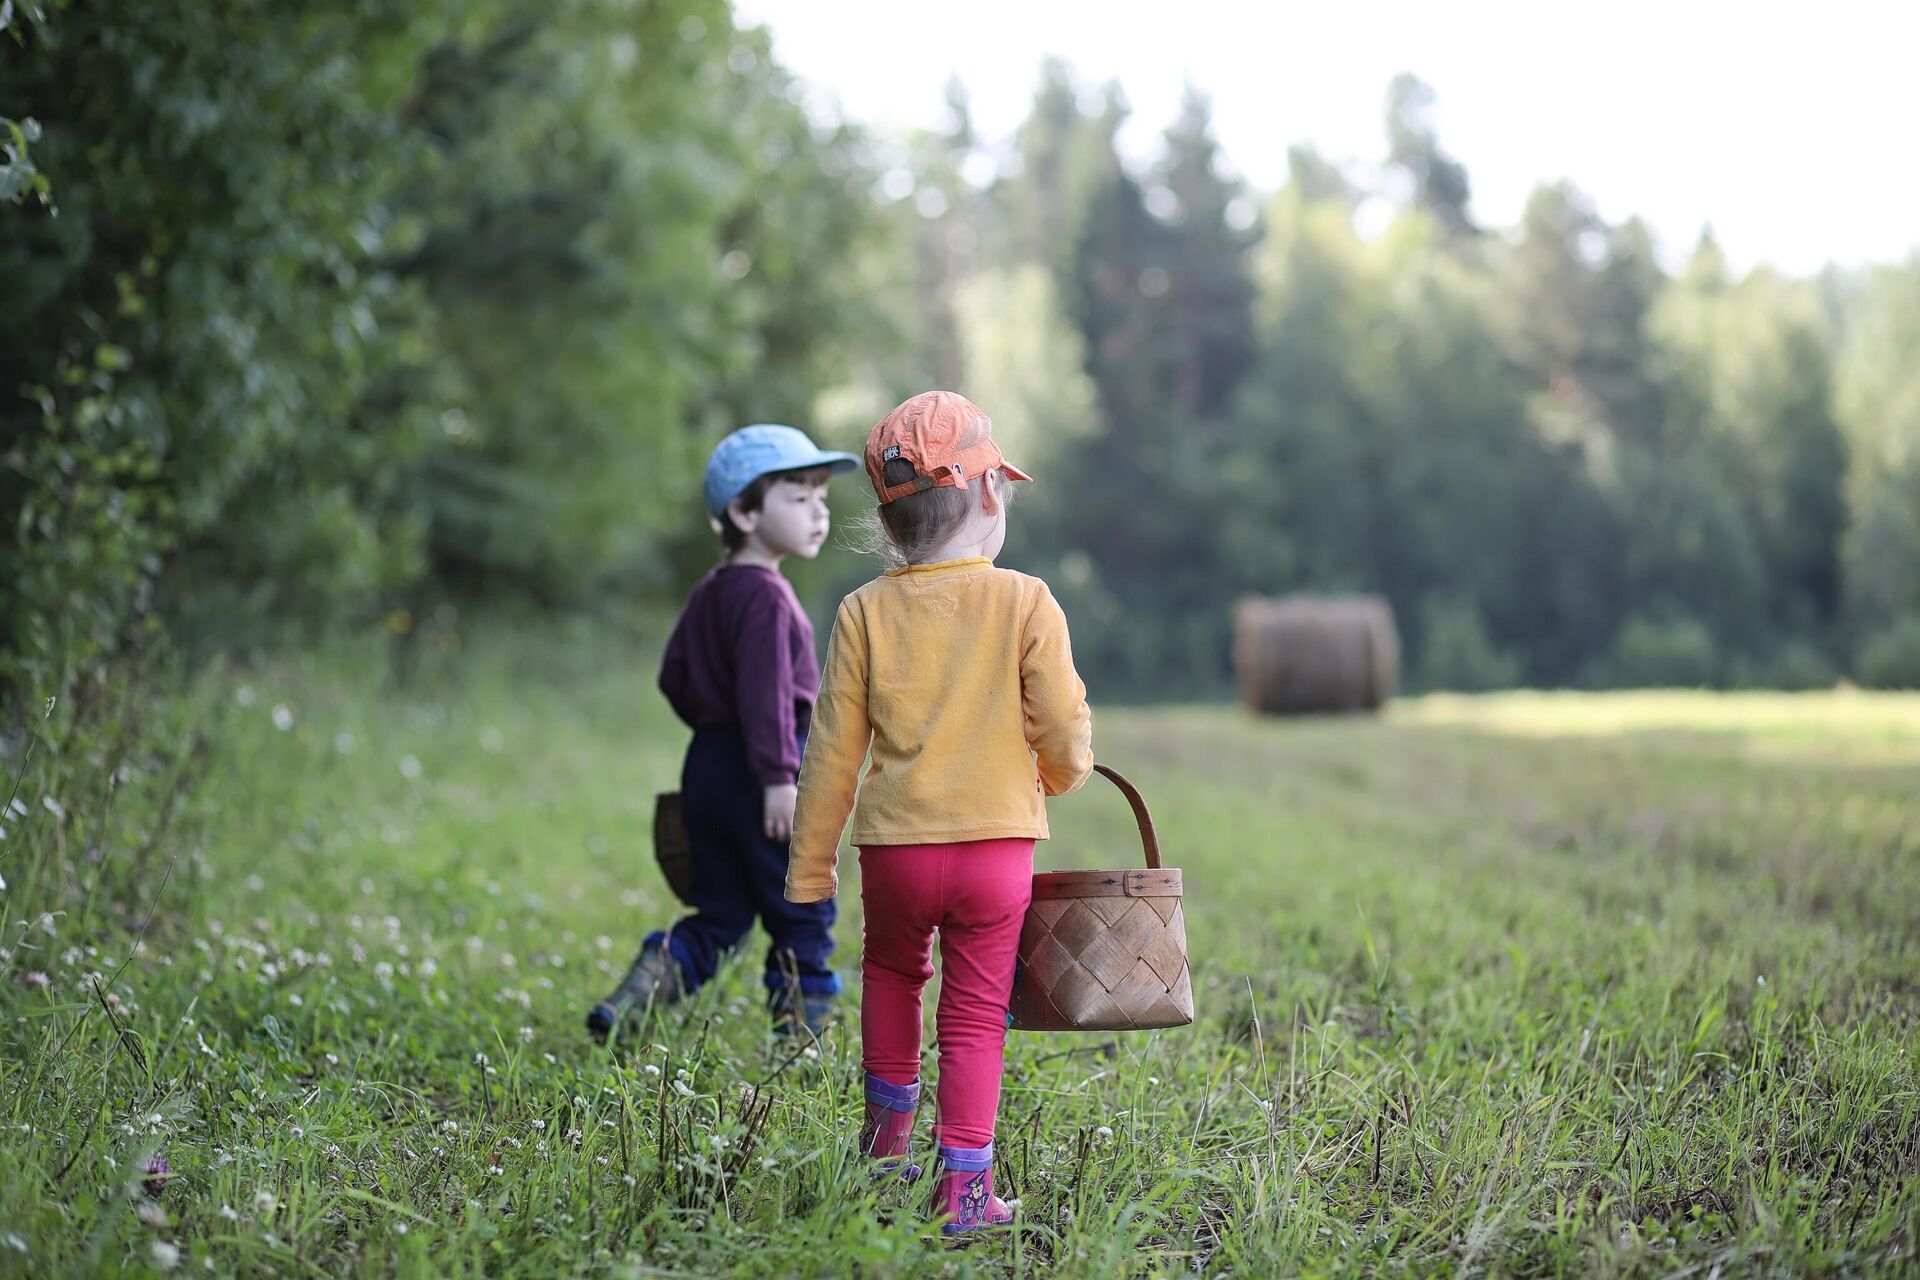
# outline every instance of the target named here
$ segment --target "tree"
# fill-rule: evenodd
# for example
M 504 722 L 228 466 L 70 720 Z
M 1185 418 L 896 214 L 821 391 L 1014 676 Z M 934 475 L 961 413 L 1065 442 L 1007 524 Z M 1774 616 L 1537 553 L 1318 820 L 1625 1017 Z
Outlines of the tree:
M 1432 118 L 1436 99 L 1432 88 L 1416 76 L 1403 72 L 1393 79 L 1387 92 L 1386 121 L 1389 166 L 1403 173 L 1411 184 L 1415 205 L 1429 213 L 1449 237 L 1473 236 L 1478 231 L 1468 211 L 1472 186 L 1464 166 L 1441 150 Z

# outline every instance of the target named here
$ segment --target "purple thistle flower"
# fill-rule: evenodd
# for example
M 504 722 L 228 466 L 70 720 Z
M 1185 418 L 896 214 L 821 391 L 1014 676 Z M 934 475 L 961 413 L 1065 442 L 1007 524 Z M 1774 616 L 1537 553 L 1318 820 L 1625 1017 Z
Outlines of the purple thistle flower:
M 150 1197 L 158 1198 L 162 1195 L 172 1172 L 169 1163 L 163 1155 L 156 1155 L 144 1160 L 141 1172 L 146 1176 L 142 1186 Z

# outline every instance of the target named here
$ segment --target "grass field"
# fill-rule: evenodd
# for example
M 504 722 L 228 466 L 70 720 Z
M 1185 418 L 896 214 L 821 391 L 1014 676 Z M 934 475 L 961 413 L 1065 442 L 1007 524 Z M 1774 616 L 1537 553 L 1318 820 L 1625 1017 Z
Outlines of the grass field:
M 673 914 L 644 842 L 652 792 L 673 780 L 683 737 L 651 690 L 652 652 L 561 641 L 479 649 L 404 691 L 388 686 L 378 652 L 240 673 L 228 682 L 199 814 L 136 955 L 137 912 L 104 932 L 38 914 L 34 883 L 8 862 L 0 917 L 0 1274 L 573 1275 L 1692 1274 L 1914 1273 L 1920 1222 L 1920 698 L 1885 696 L 1540 695 L 1412 701 L 1382 720 L 1258 723 L 1225 708 L 1098 712 L 1096 748 L 1143 786 L 1186 887 L 1200 1019 L 1191 1029 L 1132 1036 L 1014 1036 L 1000 1146 L 1020 1229 L 956 1249 L 927 1234 L 916 1197 L 870 1193 L 849 1148 L 859 1102 L 858 1045 L 849 1022 L 798 1058 L 767 1036 L 756 993 L 758 945 L 719 982 L 611 1051 L 590 1045 L 578 1025 L 644 930 Z M 1100 782 L 1058 803 L 1047 866 L 1122 866 L 1139 852 L 1123 802 Z M 843 897 L 842 960 L 857 974 L 858 897 Z M 142 1162 L 160 1154 L 172 1169 L 156 1196 L 140 1192 Z M 22 829 L 65 822 L 28 790 Z

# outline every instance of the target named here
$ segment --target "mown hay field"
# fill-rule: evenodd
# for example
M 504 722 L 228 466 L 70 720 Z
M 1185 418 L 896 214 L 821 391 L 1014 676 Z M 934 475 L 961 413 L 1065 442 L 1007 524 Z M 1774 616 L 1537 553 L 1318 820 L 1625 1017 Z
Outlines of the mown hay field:
M 1096 712 L 1096 748 L 1146 791 L 1171 862 L 1184 868 L 1199 1017 L 1190 1029 L 1129 1036 L 1013 1036 L 1000 1146 L 1005 1192 L 1019 1199 L 1019 1230 L 954 1249 L 927 1232 L 915 1195 L 870 1190 L 850 1150 L 860 1096 L 854 1010 L 809 1054 L 772 1041 L 758 1005 L 759 942 L 719 982 L 609 1050 L 586 1041 L 579 1022 L 643 932 L 673 912 L 645 845 L 653 791 L 672 783 L 684 737 L 652 690 L 650 652 L 553 639 L 484 645 L 397 688 L 372 650 L 230 676 L 194 829 L 136 953 L 136 919 L 87 939 L 0 901 L 0 1274 L 555 1275 L 1712 1274 L 1911 1273 L 1920 1212 L 1920 698 L 1899 696 L 1523 695 L 1397 702 L 1382 719 L 1257 721 L 1227 707 Z M 1124 866 L 1139 850 L 1124 803 L 1100 781 L 1056 805 L 1047 866 Z M 858 973 L 858 876 L 847 875 L 840 956 Z M 140 1169 L 159 1154 L 171 1173 L 147 1194 Z M 30 794 L 27 821 L 58 820 Z

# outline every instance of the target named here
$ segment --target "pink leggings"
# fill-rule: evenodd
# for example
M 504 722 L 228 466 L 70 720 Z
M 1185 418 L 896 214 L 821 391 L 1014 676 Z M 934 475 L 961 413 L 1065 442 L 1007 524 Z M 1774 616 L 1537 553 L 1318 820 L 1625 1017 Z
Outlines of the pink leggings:
M 919 1075 L 922 989 L 934 972 L 931 957 L 934 932 L 940 933 L 943 977 L 936 1018 L 939 1059 L 936 1137 L 945 1146 L 976 1148 L 992 1141 L 1001 1087 L 1007 1018 L 1021 924 L 1032 893 L 1033 839 L 994 839 L 955 843 L 862 847 L 860 856 L 865 924 L 861 1015 L 865 1071 L 893 1085 L 912 1085 Z

